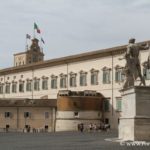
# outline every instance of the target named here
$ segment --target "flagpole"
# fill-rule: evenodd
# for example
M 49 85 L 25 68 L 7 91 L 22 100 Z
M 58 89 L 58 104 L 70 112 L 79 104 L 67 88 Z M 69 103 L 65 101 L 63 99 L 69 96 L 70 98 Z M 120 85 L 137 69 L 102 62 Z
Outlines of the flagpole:
M 40 47 L 41 51 L 43 51 L 42 48 L 42 42 L 40 37 Z
M 33 31 L 33 40 L 35 37 L 35 28 Z
M 35 37 L 35 24 L 34 22 L 33 31 L 33 40 Z
M 27 51 L 28 50 L 27 41 L 27 36 L 26 34 L 25 46 L 25 50 Z

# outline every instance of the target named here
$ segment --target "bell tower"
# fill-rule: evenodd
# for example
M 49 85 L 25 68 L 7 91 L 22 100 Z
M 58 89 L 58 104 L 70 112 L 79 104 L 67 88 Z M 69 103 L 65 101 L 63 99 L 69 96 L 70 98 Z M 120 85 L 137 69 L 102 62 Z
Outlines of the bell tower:
M 44 55 L 43 51 L 40 47 L 39 44 L 39 40 L 37 38 L 33 38 L 32 41 L 30 48 L 28 49 L 24 52 L 19 53 L 15 54 L 14 55 L 14 66 L 18 66 L 30 64 L 44 61 Z
M 38 39 L 34 38 L 33 40 L 32 38 L 32 43 L 29 50 L 27 50 L 26 54 L 27 52 L 27 64 L 29 64 L 43 61 L 44 59 L 44 54 L 40 47 L 38 43 L 40 41 Z

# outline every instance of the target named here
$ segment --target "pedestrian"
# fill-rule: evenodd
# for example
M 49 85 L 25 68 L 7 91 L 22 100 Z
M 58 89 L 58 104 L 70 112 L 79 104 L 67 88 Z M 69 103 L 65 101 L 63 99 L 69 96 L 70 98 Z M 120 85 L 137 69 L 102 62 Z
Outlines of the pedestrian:
M 84 130 L 84 124 L 82 122 L 80 125 L 80 131 L 83 132 Z

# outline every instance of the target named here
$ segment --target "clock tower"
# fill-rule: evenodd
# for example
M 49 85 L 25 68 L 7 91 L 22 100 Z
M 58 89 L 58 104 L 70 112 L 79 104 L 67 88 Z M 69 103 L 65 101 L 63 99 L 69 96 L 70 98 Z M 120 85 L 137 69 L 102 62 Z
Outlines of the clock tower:
M 32 42 L 31 45 L 29 49 L 27 49 L 27 51 L 20 53 L 14 54 L 14 66 L 18 66 L 23 65 L 35 63 L 44 61 L 44 54 L 40 47 L 38 43 L 39 41 L 38 39 L 34 38 L 33 40 L 32 38 Z

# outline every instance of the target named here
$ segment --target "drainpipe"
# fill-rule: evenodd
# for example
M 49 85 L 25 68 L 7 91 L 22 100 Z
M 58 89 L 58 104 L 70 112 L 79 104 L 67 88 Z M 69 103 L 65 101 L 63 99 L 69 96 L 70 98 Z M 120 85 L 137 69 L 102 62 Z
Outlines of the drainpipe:
M 114 88 L 113 90 L 114 86 L 114 67 L 113 69 L 114 65 L 113 54 L 113 52 L 111 53 L 112 55 L 112 117 L 114 115 L 114 111 L 113 107 L 114 101 L 113 103 L 114 97 L 113 99 L 114 95 Z
M 53 120 L 53 131 L 56 132 L 56 117 L 57 107 L 55 107 L 51 110 L 53 110 L 53 114 L 51 115 L 54 115 Z
M 4 75 L 4 80 L 3 93 L 3 98 L 5 98 L 5 94 L 6 82 L 5 84 L 6 80 L 5 78 L 7 77 Z
M 19 128 L 19 107 L 17 107 L 17 132 Z
M 31 99 L 33 99 L 34 95 L 34 69 L 32 69 L 32 85 L 31 89 L 32 89 L 31 95 Z
M 69 87 L 68 82 L 69 84 L 68 78 L 69 80 L 68 75 L 69 77 L 68 70 L 68 63 L 66 63 L 67 67 L 67 84 L 66 82 L 67 85 L 66 86 L 68 91 L 68 85 Z
M 114 105 L 114 63 L 113 52 L 111 53 L 112 57 L 112 108 L 111 106 L 112 111 L 111 109 L 112 112 L 111 117 L 112 115 L 111 119 L 112 117 L 111 123 L 113 126 L 114 122 L 114 117 L 113 119 L 114 113 L 114 107 L 113 109 Z

